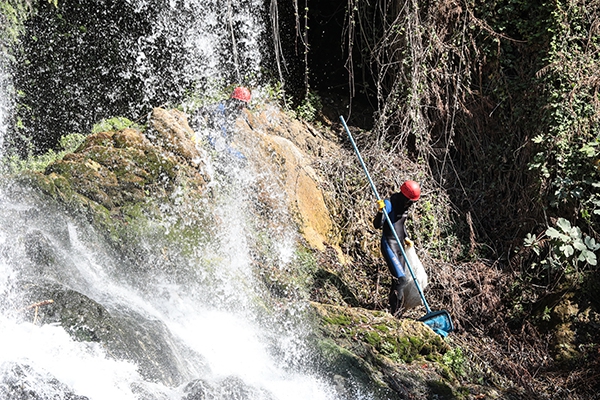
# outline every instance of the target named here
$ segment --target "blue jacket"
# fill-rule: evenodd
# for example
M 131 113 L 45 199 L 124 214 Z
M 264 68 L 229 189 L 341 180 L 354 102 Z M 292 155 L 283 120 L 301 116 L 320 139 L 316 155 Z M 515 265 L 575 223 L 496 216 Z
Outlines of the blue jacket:
M 245 155 L 230 146 L 233 139 L 232 131 L 235 121 L 240 114 L 240 111 L 230 106 L 227 101 L 222 101 L 214 105 L 202 108 L 196 113 L 193 119 L 193 124 L 192 128 L 195 130 L 202 128 L 201 119 L 205 120 L 208 128 L 211 130 L 208 134 L 208 141 L 210 145 L 218 151 L 223 151 L 230 155 L 240 159 L 245 159 Z

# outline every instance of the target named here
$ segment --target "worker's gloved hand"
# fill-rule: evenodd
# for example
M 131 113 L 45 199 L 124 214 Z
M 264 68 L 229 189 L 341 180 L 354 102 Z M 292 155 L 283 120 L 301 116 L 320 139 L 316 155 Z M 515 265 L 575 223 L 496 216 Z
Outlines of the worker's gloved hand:
M 378 200 L 377 202 L 378 210 L 381 211 L 385 208 L 385 201 L 383 200 Z
M 408 247 L 413 247 L 414 245 L 413 241 L 411 239 L 407 238 L 405 238 L 404 241 L 405 246 Z

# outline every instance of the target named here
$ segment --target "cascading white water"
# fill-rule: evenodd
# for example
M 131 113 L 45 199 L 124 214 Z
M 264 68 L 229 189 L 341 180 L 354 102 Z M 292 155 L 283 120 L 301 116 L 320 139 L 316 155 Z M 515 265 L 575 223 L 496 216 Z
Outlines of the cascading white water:
M 208 398 L 289 399 L 334 399 L 333 391 L 325 382 L 298 367 L 307 355 L 301 342 L 303 331 L 292 332 L 284 326 L 261 326 L 251 304 L 253 297 L 261 295 L 252 289 L 256 284 L 251 272 L 249 251 L 243 240 L 249 233 L 243 222 L 247 217 L 243 198 L 223 197 L 219 218 L 236 220 L 239 224 L 225 224 L 218 239 L 199 250 L 198 259 L 190 260 L 190 264 L 211 264 L 218 271 L 208 272 L 200 269 L 189 272 L 187 284 L 176 283 L 167 275 L 154 270 L 152 279 L 143 273 L 128 277 L 128 282 L 123 282 L 117 271 L 123 267 L 120 260 L 113 259 L 93 230 L 60 211 L 26 198 L 20 201 L 2 196 L 0 207 L 0 249 L 0 289 L 6 294 L 0 318 L 0 364 L 6 385 L 15 380 L 28 385 L 27 389 L 41 399 L 61 398 L 69 393 L 91 399 L 182 399 L 186 385 L 195 379 L 202 378 Z M 173 386 L 155 382 L 143 373 L 133 360 L 115 359 L 97 343 L 75 341 L 59 325 L 39 325 L 31 317 L 32 313 L 15 307 L 20 291 L 13 283 L 27 281 L 30 272 L 18 268 L 27 265 L 27 236 L 38 232 L 49 241 L 64 269 L 44 272 L 44 279 L 58 282 L 86 296 L 110 310 L 128 310 L 143 317 L 141 321 L 155 321 L 167 331 L 169 349 L 175 356 L 177 373 L 162 380 L 173 380 Z
M 160 86 L 161 76 L 156 74 L 151 62 L 152 53 L 155 48 L 157 38 L 178 36 L 181 40 L 180 56 L 185 58 L 186 68 L 178 73 L 188 75 L 187 80 L 194 82 L 201 82 L 202 90 L 209 91 L 221 88 L 225 84 L 240 83 L 259 78 L 260 72 L 261 53 L 259 40 L 263 29 L 260 20 L 262 2 L 255 0 L 200 1 L 196 0 L 187 0 L 182 2 L 170 1 L 168 5 L 158 16 L 153 25 L 153 33 L 139 40 L 137 49 L 130 49 L 136 52 L 136 71 L 143 76 L 145 93 L 150 97 L 155 87 Z M 130 0 L 136 11 L 143 14 L 151 11 L 156 5 L 146 1 Z
M 132 271 L 127 261 L 115 256 L 92 226 L 22 190 L 0 193 L 0 292 L 4 294 L 0 305 L 0 397 L 8 393 L 21 399 L 227 399 L 272 400 L 337 399 L 334 388 L 312 372 L 305 361 L 311 357 L 303 338 L 308 333 L 301 320 L 301 304 L 285 305 L 287 318 L 278 316 L 267 322 L 258 310 L 262 295 L 252 270 L 251 243 L 257 233 L 256 222 L 249 206 L 258 171 L 217 164 L 214 170 L 234 168 L 233 179 L 222 179 L 216 171 L 210 186 L 214 193 L 214 224 L 207 236 L 177 267 L 176 273 L 152 268 L 152 257 L 160 257 L 160 251 L 153 251 L 165 244 L 148 239 L 139 250 L 151 255 L 148 268 Z M 197 16 L 185 29 L 170 27 L 168 16 L 155 23 L 158 28 L 186 35 L 187 52 L 210 62 L 202 64 L 202 70 L 190 64 L 190 71 L 218 84 L 224 84 L 221 69 L 243 69 L 258 72 L 260 60 L 259 39 L 262 28 L 249 9 L 261 7 L 260 1 L 237 1 L 237 14 L 233 14 L 231 1 L 226 2 L 226 12 L 218 12 L 219 1 L 188 0 L 183 2 L 171 2 L 172 7 L 184 7 Z M 33 310 L 20 307 L 23 285 L 35 286 L 40 278 L 82 295 L 81 300 L 89 299 L 110 312 L 125 316 L 125 320 L 138 325 L 139 339 L 130 350 L 151 353 L 146 363 L 137 362 L 141 357 L 126 357 L 127 351 L 117 355 L 94 341 L 77 341 L 58 324 L 39 324 Z M 273 234 L 281 237 L 269 259 L 274 268 L 284 268 L 292 259 L 295 238 L 282 200 L 275 191 L 272 195 L 282 209 L 271 211 L 282 216 Z M 29 271 L 32 244 L 46 247 L 60 269 Z M 4 86 L 0 103 L 0 141 L 5 133 L 10 100 Z M 233 27 L 243 34 L 223 63 L 218 47 L 230 39 Z M 151 53 L 139 50 L 137 69 L 142 72 Z M 150 92 L 157 77 L 148 72 L 145 83 Z M 155 341 L 148 339 L 147 331 L 158 332 L 161 337 Z M 167 231 L 178 228 L 164 220 L 161 227 Z M 143 1 L 135 1 L 141 12 L 150 5 Z M 151 44 L 153 36 L 139 39 Z

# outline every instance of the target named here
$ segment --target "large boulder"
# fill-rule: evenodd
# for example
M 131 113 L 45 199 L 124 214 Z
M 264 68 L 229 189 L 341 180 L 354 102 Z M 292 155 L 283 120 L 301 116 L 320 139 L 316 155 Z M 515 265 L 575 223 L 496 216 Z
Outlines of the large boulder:
M 348 398 L 354 398 L 357 394 L 352 392 L 352 381 L 360 381 L 381 399 L 402 399 L 409 395 L 418 395 L 414 398 L 451 398 L 453 393 L 452 384 L 440 378 L 439 362 L 450 347 L 444 340 L 421 322 L 408 319 L 397 319 L 385 312 L 321 304 L 312 302 L 312 309 L 317 320 L 317 340 L 323 364 L 328 366 L 326 372 L 348 392 Z
M 161 197 L 168 196 L 174 189 L 178 180 L 187 178 L 201 194 L 206 183 L 205 175 L 199 154 L 191 137 L 193 133 L 182 114 L 175 110 L 170 112 L 156 108 L 151 117 L 149 123 L 150 127 L 146 134 L 134 129 L 104 132 L 90 135 L 75 153 L 67 154 L 64 158 L 49 165 L 44 174 L 51 179 L 66 178 L 72 188 L 82 195 L 110 210 L 120 207 L 128 203 L 143 202 L 149 194 Z
M 245 143 L 247 150 L 254 152 L 256 160 L 268 160 L 281 181 L 291 213 L 298 225 L 299 231 L 310 246 L 318 250 L 324 250 L 326 245 L 334 245 L 333 234 L 333 225 L 326 201 L 326 195 L 321 188 L 322 178 L 313 168 L 314 156 L 335 146 L 332 142 L 327 140 L 317 132 L 310 129 L 301 122 L 290 118 L 280 111 L 271 107 L 267 107 L 258 113 L 246 113 L 246 118 L 238 122 L 238 130 Z

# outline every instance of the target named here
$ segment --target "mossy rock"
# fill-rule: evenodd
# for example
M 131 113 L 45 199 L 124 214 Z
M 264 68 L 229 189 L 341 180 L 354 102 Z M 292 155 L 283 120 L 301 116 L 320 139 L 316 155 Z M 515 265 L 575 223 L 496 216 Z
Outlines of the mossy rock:
M 361 381 L 375 393 L 380 393 L 375 398 L 402 399 L 409 395 L 420 394 L 414 398 L 430 398 L 434 396 L 441 398 L 454 398 L 446 396 L 448 391 L 453 392 L 453 387 L 449 377 L 444 377 L 440 372 L 445 368 L 439 362 L 450 347 L 443 339 L 422 322 L 406 319 L 398 319 L 385 312 L 356 308 L 327 305 L 313 302 L 311 305 L 314 312 L 315 324 L 320 333 L 316 346 L 324 362 L 333 373 L 344 377 Z M 438 382 L 434 386 L 430 382 Z
M 153 147 L 139 132 L 132 130 L 127 130 L 123 132 L 105 132 L 89 136 L 76 153 L 67 154 L 64 158 L 49 165 L 45 171 L 45 175 L 56 174 L 63 177 L 81 194 L 109 209 L 121 206 L 129 202 L 136 202 L 143 201 L 148 192 L 165 195 L 173 191 L 177 174 L 177 162 L 161 153 L 160 149 Z
M 128 264 L 140 269 L 144 267 L 151 256 L 138 249 L 145 248 L 144 241 L 151 240 L 166 250 L 160 260 L 168 260 L 159 266 L 167 270 L 174 269 L 176 262 L 197 251 L 197 245 L 207 241 L 211 231 L 211 203 L 204 201 L 206 184 L 202 162 L 196 159 L 192 162 L 187 156 L 198 156 L 193 151 L 195 145 L 190 138 L 190 132 L 180 112 L 161 110 L 154 113 L 150 125 L 155 128 L 152 132 L 161 134 L 161 140 L 152 142 L 140 130 L 130 129 L 96 133 L 87 137 L 77 150 L 50 164 L 43 173 L 24 171 L 2 182 L 15 199 L 34 193 L 43 198 L 39 204 L 50 202 L 73 218 L 79 218 L 91 223 L 103 236 L 117 253 L 121 254 Z M 186 154 L 178 154 L 177 149 L 181 146 L 187 147 Z M 167 145 L 168 140 L 177 140 L 176 145 Z
M 373 348 L 376 352 L 397 362 L 411 362 L 417 359 L 432 358 L 443 355 L 450 349 L 449 345 L 422 322 L 406 319 L 397 319 L 386 313 L 378 311 L 371 311 L 360 308 L 341 307 L 316 303 L 311 303 L 323 322 L 322 327 L 325 335 L 339 342 L 358 341 Z
M 368 390 L 373 398 L 377 399 L 386 400 L 401 399 L 394 390 L 390 389 L 384 379 L 383 375 L 375 366 L 368 362 L 368 358 L 362 357 L 347 349 L 339 345 L 333 340 L 329 338 L 322 338 L 316 342 L 316 347 L 320 356 L 320 367 L 323 373 L 331 379 L 342 398 L 357 398 L 361 397 L 360 390 Z M 361 383 L 358 387 L 356 383 Z

